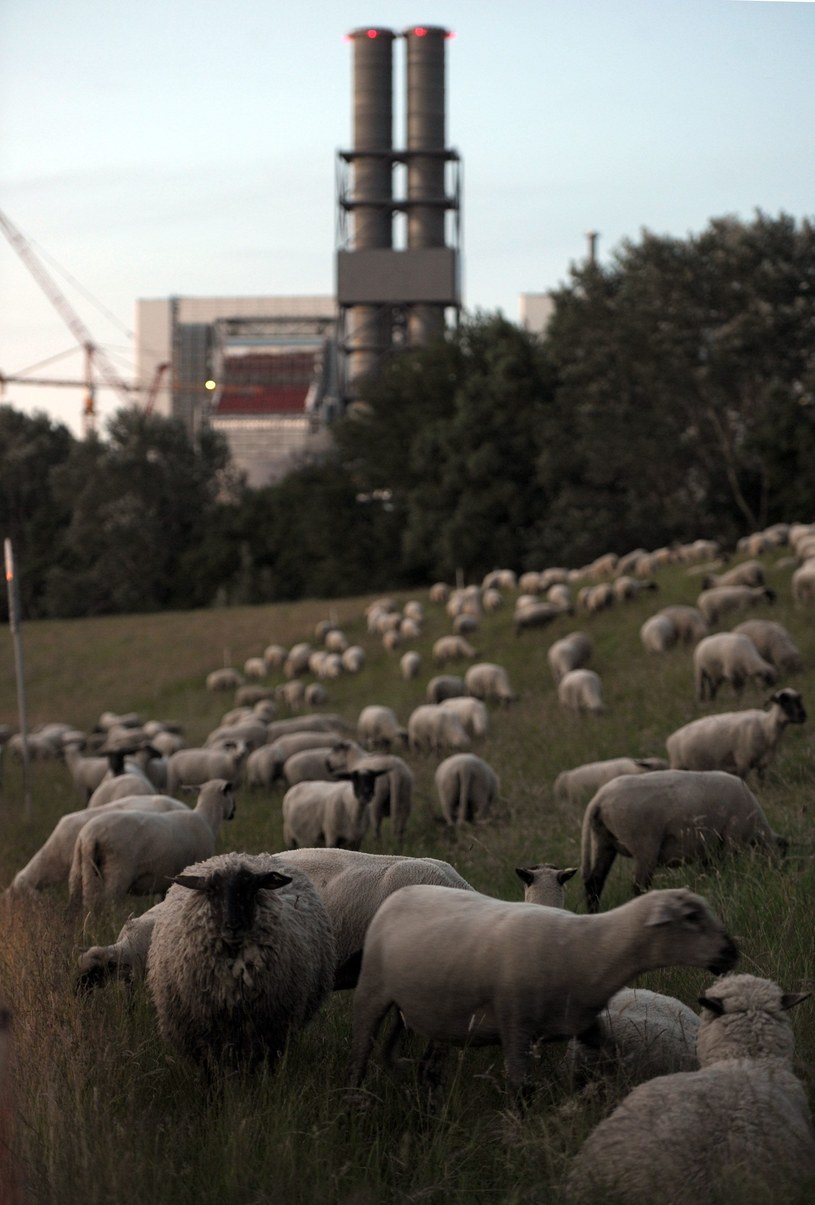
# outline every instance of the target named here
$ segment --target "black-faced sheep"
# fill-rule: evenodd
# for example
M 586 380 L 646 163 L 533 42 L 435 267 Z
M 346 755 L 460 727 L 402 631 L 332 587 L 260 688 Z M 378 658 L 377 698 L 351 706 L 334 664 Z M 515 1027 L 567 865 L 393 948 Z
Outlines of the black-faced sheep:
M 376 779 L 385 771 L 362 770 L 335 772 L 335 777 L 343 780 L 338 782 L 309 781 L 296 784 L 287 790 L 282 801 L 283 839 L 288 850 L 300 847 L 341 847 L 359 849 L 370 822 L 369 805 L 373 797 Z
M 666 743 L 671 768 L 686 770 L 723 770 L 745 778 L 754 767 L 760 778 L 766 769 L 786 726 L 790 724 L 803 724 L 807 718 L 801 695 L 793 688 L 783 688 L 772 695 L 763 709 L 749 709 L 702 717 L 678 729 L 667 738 Z
M 403 843 L 412 806 L 414 776 L 409 766 L 398 755 L 370 753 L 348 740 L 334 744 L 327 754 L 327 764 L 333 774 L 339 771 L 362 770 L 374 771 L 377 775 L 370 807 L 370 820 L 375 842 L 380 840 L 382 821 L 390 816 L 394 842 L 399 848 Z

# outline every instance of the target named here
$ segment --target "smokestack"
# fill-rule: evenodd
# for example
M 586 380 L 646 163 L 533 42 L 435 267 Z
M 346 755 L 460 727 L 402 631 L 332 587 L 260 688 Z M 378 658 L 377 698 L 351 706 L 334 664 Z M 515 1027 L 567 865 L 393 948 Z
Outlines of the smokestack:
M 597 243 L 599 236 L 598 232 L 592 230 L 587 232 L 586 237 L 588 241 L 588 264 L 592 266 L 596 265 L 596 253 Z

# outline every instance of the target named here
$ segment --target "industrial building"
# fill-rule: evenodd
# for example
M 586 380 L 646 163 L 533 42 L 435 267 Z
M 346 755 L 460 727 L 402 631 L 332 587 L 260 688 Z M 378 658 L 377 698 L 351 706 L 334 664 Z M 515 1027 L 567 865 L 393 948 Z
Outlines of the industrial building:
M 330 445 L 329 427 L 335 416 L 357 400 L 361 382 L 402 349 L 426 345 L 457 320 L 461 306 L 459 155 L 446 145 L 445 49 L 449 31 L 438 27 L 412 26 L 402 33 L 366 26 L 347 35 L 353 49 L 353 147 L 337 152 L 335 296 L 227 298 L 180 297 L 136 302 L 136 374 L 147 387 L 145 405 L 157 413 L 181 418 L 192 433 L 204 422 L 225 435 L 235 463 L 254 488 L 276 481 L 294 466 L 321 456 Z M 393 141 L 393 58 L 398 44 L 405 52 L 405 142 Z

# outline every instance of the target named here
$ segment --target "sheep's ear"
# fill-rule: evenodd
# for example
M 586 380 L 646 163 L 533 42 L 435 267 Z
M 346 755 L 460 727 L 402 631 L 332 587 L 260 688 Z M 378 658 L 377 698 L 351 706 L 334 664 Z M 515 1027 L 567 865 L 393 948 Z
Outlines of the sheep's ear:
M 557 876 L 557 881 L 561 885 L 570 880 L 577 872 L 577 868 L 568 868 L 558 871 Z
M 781 1006 L 783 1010 L 788 1010 L 798 1005 L 811 996 L 810 991 L 805 993 L 784 993 L 782 996 Z
M 176 876 L 169 876 L 167 880 L 171 883 L 177 884 L 188 889 L 204 892 L 208 891 L 211 885 L 211 879 L 206 876 L 182 875 Z
M 524 884 L 531 885 L 534 877 L 530 869 L 522 867 L 516 867 L 515 872 Z
M 720 1016 L 724 1014 L 724 1006 L 721 1000 L 715 997 L 708 997 L 703 995 L 698 998 L 698 1003 L 704 1008 L 708 1010 L 716 1016 Z
M 674 922 L 682 917 L 685 913 L 685 909 L 672 893 L 660 896 L 654 894 L 651 898 L 651 913 L 644 922 L 645 927 L 657 926 Z

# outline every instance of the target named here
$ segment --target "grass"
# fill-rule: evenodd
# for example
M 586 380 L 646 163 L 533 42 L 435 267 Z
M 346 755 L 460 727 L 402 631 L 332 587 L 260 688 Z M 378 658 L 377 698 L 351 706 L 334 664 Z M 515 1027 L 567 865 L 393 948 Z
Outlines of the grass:
M 26 1205 L 136 1205 L 276 1205 L 281 1201 L 377 1205 L 381 1202 L 498 1202 L 515 1205 L 555 1201 L 567 1164 L 589 1129 L 625 1090 L 620 1083 L 586 1101 L 575 1102 L 557 1071 L 559 1050 L 547 1047 L 540 1059 L 538 1096 L 523 1122 L 508 1112 L 500 1049 L 456 1054 L 438 1111 L 431 1116 L 415 1075 L 393 1076 L 374 1062 L 366 1082 L 367 1108 L 351 1108 L 343 1095 L 350 1036 L 351 996 L 336 994 L 273 1071 L 228 1082 L 220 1096 L 209 1098 L 196 1071 L 161 1046 L 146 989 L 112 985 L 83 1001 L 72 993 L 77 957 L 87 944 L 112 941 L 126 916 L 154 902 L 136 898 L 102 916 L 70 919 L 65 889 L 55 889 L 30 902 L 0 900 L 0 996 L 14 1016 L 16 1120 L 14 1146 L 23 1173 Z M 694 602 L 699 580 L 674 567 L 660 572 L 660 592 L 596 616 L 560 619 L 548 629 L 514 636 L 510 605 L 485 619 L 475 639 L 480 658 L 504 664 L 521 698 L 512 709 L 491 709 L 491 733 L 479 751 L 501 774 L 502 798 L 486 825 L 453 835 L 439 823 L 431 757 L 409 757 L 417 785 L 405 852 L 447 858 L 477 888 L 504 898 L 521 898 L 514 866 L 543 860 L 576 865 L 582 807 L 553 800 L 552 783 L 560 769 L 616 755 L 663 756 L 665 735 L 704 710 L 694 702 L 690 653 L 680 648 L 660 657 L 646 657 L 637 635 L 643 619 L 668 601 Z M 148 718 L 181 720 L 191 744 L 201 740 L 233 702 L 204 689 L 207 671 L 260 653 L 268 643 L 310 640 L 317 621 L 331 615 L 368 654 L 364 671 L 329 684 L 329 708 L 353 722 L 366 702 L 391 704 L 403 721 L 423 697 L 433 640 L 450 629 L 448 615 L 421 595 L 428 619 L 418 647 L 425 667 L 419 680 L 405 683 L 398 674 L 398 654 L 387 654 L 365 628 L 363 599 L 76 621 L 45 621 L 23 624 L 29 724 L 60 719 L 89 730 L 103 710 L 138 711 Z M 774 978 L 790 991 L 811 988 L 815 956 L 812 917 L 815 871 L 812 817 L 813 739 L 807 726 L 786 732 L 764 784 L 755 788 L 774 826 L 791 837 L 791 854 L 781 869 L 747 853 L 713 866 L 659 872 L 655 886 L 689 885 L 707 898 L 742 945 L 741 969 Z M 25 815 L 20 766 L 8 759 L 0 802 L 0 889 L 47 837 L 59 816 L 80 806 L 64 765 L 36 763 L 31 767 L 32 807 Z M 559 708 L 545 657 L 550 642 L 579 625 L 590 631 L 609 709 L 603 717 L 576 717 Z M 281 849 L 280 791 L 239 794 L 237 818 L 221 830 L 219 849 Z M 815 627 L 810 614 L 791 608 L 788 571 L 767 563 L 769 580 L 780 594 L 771 616 L 788 626 L 809 667 L 792 682 L 815 707 Z M 710 975 L 681 967 L 641 976 L 640 985 L 675 994 L 693 1007 Z M 799 1071 L 815 1101 L 815 1008 L 809 1002 L 794 1013 Z M 12 642 L 0 640 L 0 722 L 17 723 Z M 602 897 L 611 908 L 630 896 L 630 864 L 618 859 Z M 569 906 L 583 910 L 578 878 L 566 889 Z M 763 696 L 749 691 L 737 706 L 759 705 Z M 725 688 L 714 710 L 735 706 Z M 382 850 L 392 848 L 386 821 Z

